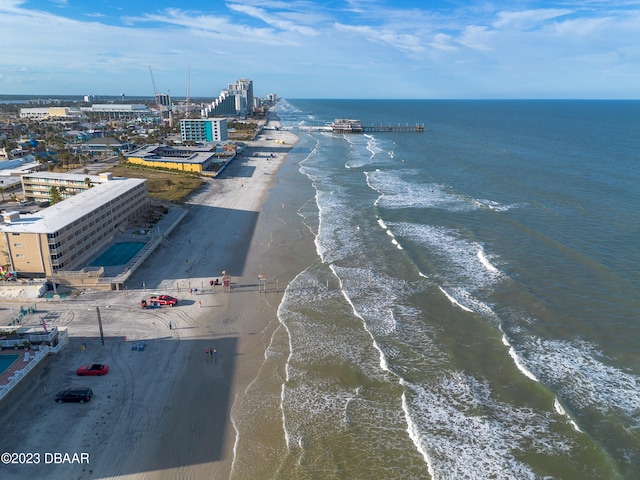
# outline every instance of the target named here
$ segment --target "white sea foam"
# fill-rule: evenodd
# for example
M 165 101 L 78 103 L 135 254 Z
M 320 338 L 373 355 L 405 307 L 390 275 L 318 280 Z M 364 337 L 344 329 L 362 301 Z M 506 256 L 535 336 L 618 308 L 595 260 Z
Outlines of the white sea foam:
M 509 346 L 509 354 L 512 359 L 519 370 L 527 377 L 535 382 L 539 382 L 539 379 L 525 366 L 520 357 L 517 353 L 513 346 Z M 507 343 L 503 336 L 503 342 Z
M 388 365 L 384 353 L 378 344 L 374 336 L 368 326 L 368 323 L 358 311 L 353 302 L 348 291 L 346 291 L 340 273 L 344 274 L 344 270 L 333 265 L 330 267 L 340 282 L 340 287 L 346 301 L 351 305 L 354 315 L 355 315 L 362 320 L 363 326 L 370 335 L 373 347 L 378 351 L 380 368 L 385 371 L 389 371 Z M 392 322 L 395 326 L 395 322 Z
M 567 417 L 574 430 L 578 432 L 582 432 L 582 431 L 577 424 L 573 418 L 569 415 L 568 415 L 557 396 L 554 399 L 554 408 L 556 412 L 560 415 Z
M 433 466 L 431 459 L 426 448 L 420 440 L 420 432 L 410 413 L 405 392 L 402 393 L 402 407 L 407 424 L 407 431 L 410 438 L 419 452 L 422 456 L 427 466 L 429 474 L 432 479 L 436 477 L 436 473 Z M 401 384 L 404 388 L 406 384 L 404 380 L 401 380 Z
M 461 372 L 449 372 L 443 371 L 439 380 L 430 385 L 419 385 L 405 383 L 407 390 L 406 410 L 417 446 L 430 466 L 431 475 L 434 480 L 459 478 L 472 479 L 501 478 L 537 479 L 535 472 L 517 457 L 533 450 L 547 454 L 570 451 L 572 440 L 551 432 L 550 425 L 556 421 L 551 413 L 513 406 L 494 399 L 486 383 Z
M 508 211 L 514 208 L 521 208 L 527 204 L 510 204 L 506 205 L 495 201 L 484 199 L 477 199 L 473 202 L 480 208 L 484 208 L 500 212 Z
M 486 256 L 483 249 L 481 247 L 478 251 L 477 255 L 480 261 L 487 269 L 488 270 L 493 273 L 499 273 L 499 270 L 494 266 L 491 263 Z
M 347 315 L 347 307 L 355 308 L 351 302 L 344 302 L 342 280 L 340 291 L 329 287 L 308 270 L 299 275 L 291 283 L 278 311 L 280 320 L 286 325 L 291 337 L 291 354 L 288 361 L 287 378 L 281 393 L 281 404 L 286 443 L 291 455 L 301 461 L 310 456 L 318 455 L 317 440 L 326 436 L 337 436 L 346 429 L 363 427 L 382 434 L 376 447 L 381 451 L 388 451 L 384 430 L 404 426 L 398 399 L 380 394 L 380 402 L 372 402 L 370 397 L 362 398 L 362 385 L 356 381 L 359 376 L 371 380 L 367 393 L 371 396 L 371 388 L 381 388 L 385 392 L 390 379 L 395 377 L 388 374 L 388 366 L 377 342 L 372 340 L 372 336 L 362 319 L 357 315 Z M 328 315 L 341 304 L 344 310 L 338 310 L 339 322 L 325 321 L 310 312 L 324 312 Z M 354 282 L 354 275 L 362 275 L 363 269 L 357 272 L 347 268 L 341 274 L 349 284 Z M 354 373 L 341 376 L 333 376 L 331 365 Z M 394 324 L 398 321 L 390 310 L 381 316 Z M 373 448 L 371 442 L 366 449 Z M 368 422 L 377 418 L 373 424 Z
M 488 261 L 481 244 L 464 238 L 459 232 L 443 227 L 411 223 L 399 223 L 387 222 L 387 226 L 399 238 L 406 238 L 417 244 L 428 248 L 428 254 L 438 257 L 442 260 L 443 269 L 442 276 L 450 285 L 463 285 L 467 290 L 474 291 L 490 287 L 502 279 L 502 273 Z M 477 252 L 483 252 L 480 257 Z
M 345 165 L 348 168 L 360 168 L 375 162 L 386 162 L 389 158 L 384 144 L 390 143 L 371 135 L 366 134 L 361 136 L 357 135 L 345 135 L 344 137 L 349 145 L 349 158 Z
M 456 299 L 440 286 L 438 286 L 439 290 L 447 297 L 452 304 L 466 311 L 470 312 L 474 311 L 473 310 L 467 307 L 456 300 Z
M 383 171 L 378 169 L 367 173 L 367 182 L 370 187 L 381 194 L 378 204 L 383 207 L 392 209 L 403 208 L 435 208 L 453 211 L 464 211 L 480 209 L 488 209 L 500 212 L 523 206 L 521 204 L 515 204 L 505 205 L 493 200 L 481 199 L 476 199 L 457 192 L 450 186 L 434 183 L 422 183 L 411 176 L 420 174 L 411 170 L 389 170 Z
M 638 392 L 640 377 L 610 364 L 610 360 L 601 353 L 595 345 L 580 341 L 567 341 L 535 339 L 525 345 L 528 360 L 547 384 L 551 385 L 565 401 L 570 401 L 573 409 L 594 409 L 602 412 L 613 411 L 624 414 L 630 418 L 636 418 L 640 413 L 640 396 Z
M 281 385 L 280 402 L 281 418 L 286 446 L 287 450 L 291 450 L 290 445 L 291 436 L 287 428 L 287 424 L 285 410 L 284 406 L 285 404 L 285 398 L 286 386 L 284 383 Z
M 381 227 L 386 233 L 387 235 L 391 237 L 391 241 L 394 246 L 399 249 L 402 250 L 403 248 L 399 241 L 396 238 L 392 231 L 387 227 L 385 223 L 382 219 L 378 218 L 378 223 Z
M 426 247 L 424 254 L 438 259 L 439 269 L 431 274 L 431 278 L 437 281 L 442 292 L 456 305 L 467 310 L 495 319 L 495 315 L 490 306 L 481 300 L 477 294 L 493 289 L 504 277 L 500 270 L 493 266 L 486 255 L 482 246 L 476 242 L 465 239 L 456 231 L 442 227 L 410 223 L 400 223 L 388 222 L 384 225 L 393 233 L 395 238 L 402 244 L 405 239 L 422 247 Z

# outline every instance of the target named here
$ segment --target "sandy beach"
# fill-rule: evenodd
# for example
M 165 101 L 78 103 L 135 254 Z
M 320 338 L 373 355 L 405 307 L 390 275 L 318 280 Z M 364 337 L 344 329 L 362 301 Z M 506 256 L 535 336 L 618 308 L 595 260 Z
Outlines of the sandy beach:
M 303 225 L 294 225 L 295 212 L 288 212 L 285 202 L 268 201 L 270 189 L 276 184 L 278 172 L 298 138 L 291 132 L 267 130 L 217 179 L 211 179 L 189 200 L 187 216 L 119 292 L 87 292 L 67 301 L 0 299 L 0 320 L 6 325 L 20 305 L 35 305 L 38 311 L 25 317 L 24 324 L 38 325 L 44 315 L 49 326 L 67 327 L 71 343 L 55 356 L 50 355 L 0 403 L 0 452 L 39 453 L 39 462 L 0 464 L 1 479 L 45 478 L 76 479 L 116 478 L 120 479 L 249 478 L 248 466 L 236 469 L 238 455 L 249 453 L 246 445 L 259 441 L 264 447 L 257 455 L 261 478 L 270 475 L 268 457 L 286 446 L 268 439 L 283 435 L 270 435 L 270 429 L 282 429 L 278 411 L 279 383 L 262 379 L 282 377 L 282 361 L 266 356 L 267 347 L 280 336 L 277 309 L 288 282 L 304 268 L 311 255 L 298 255 L 293 245 L 276 231 L 292 226 L 289 238 L 311 236 Z M 72 386 L 89 386 L 96 394 L 88 404 L 55 404 L 54 393 Z M 178 306 L 142 310 L 139 302 L 153 293 L 166 293 L 179 298 Z M 77 377 L 75 368 L 90 363 L 107 363 L 111 371 L 103 377 Z M 210 285 L 210 280 L 222 280 L 223 272 L 231 276 L 231 289 Z M 104 346 L 98 333 L 97 308 L 104 327 Z M 56 453 L 69 454 L 70 462 L 55 462 Z M 244 443 L 240 431 L 254 435 L 250 443 Z M 276 118 L 269 126 L 279 126 Z

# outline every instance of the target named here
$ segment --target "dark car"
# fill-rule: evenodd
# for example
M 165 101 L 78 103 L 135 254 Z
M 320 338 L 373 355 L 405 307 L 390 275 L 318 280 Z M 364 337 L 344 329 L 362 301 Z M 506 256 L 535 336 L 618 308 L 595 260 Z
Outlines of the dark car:
M 58 392 L 54 400 L 59 403 L 66 402 L 75 402 L 84 403 L 92 399 L 93 391 L 89 388 L 71 388 Z
M 82 376 L 99 376 L 107 374 L 109 370 L 109 366 L 104 364 L 93 364 L 91 365 L 83 366 L 77 369 L 77 375 Z

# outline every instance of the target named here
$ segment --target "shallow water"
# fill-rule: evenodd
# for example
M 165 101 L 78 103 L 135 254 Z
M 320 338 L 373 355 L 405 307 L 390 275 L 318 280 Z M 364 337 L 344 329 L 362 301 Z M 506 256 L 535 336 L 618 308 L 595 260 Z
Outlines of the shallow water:
M 365 124 L 425 124 L 427 132 L 344 136 L 322 133 L 303 133 L 288 161 L 300 174 L 284 173 L 274 192 L 295 192 L 289 205 L 314 235 L 318 260 L 292 281 L 278 310 L 281 325 L 266 354 L 275 360 L 270 379 L 281 386 L 269 402 L 281 411 L 272 421 L 271 460 L 277 478 L 636 478 L 640 476 L 639 311 L 638 237 L 640 227 L 637 150 L 640 121 L 640 102 L 447 102 L 290 100 L 279 103 L 278 114 L 285 125 L 323 125 L 337 117 L 358 118 Z

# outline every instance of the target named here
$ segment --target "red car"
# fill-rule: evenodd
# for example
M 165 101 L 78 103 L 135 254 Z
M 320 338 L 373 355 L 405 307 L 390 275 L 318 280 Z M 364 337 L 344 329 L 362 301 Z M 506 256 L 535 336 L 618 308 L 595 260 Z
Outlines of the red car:
M 109 369 L 108 365 L 100 364 L 93 364 L 91 365 L 83 366 L 77 369 L 77 375 L 82 376 L 99 376 L 104 375 L 108 373 Z
M 178 303 L 178 299 L 168 295 L 152 295 L 149 300 L 151 304 L 155 303 L 159 305 L 166 305 L 173 306 L 177 304 Z

